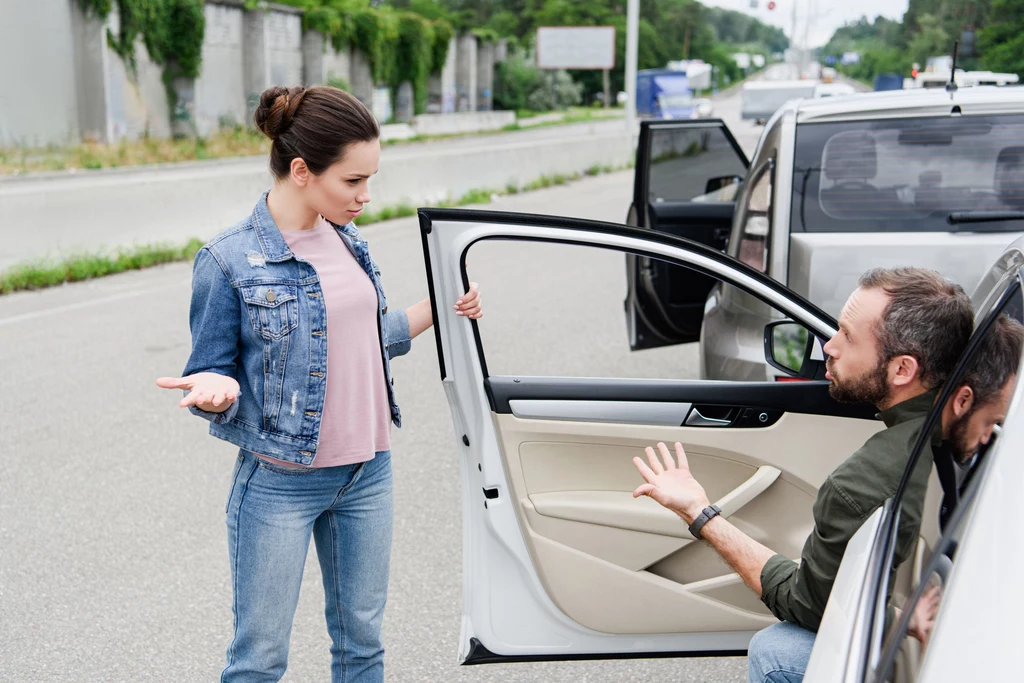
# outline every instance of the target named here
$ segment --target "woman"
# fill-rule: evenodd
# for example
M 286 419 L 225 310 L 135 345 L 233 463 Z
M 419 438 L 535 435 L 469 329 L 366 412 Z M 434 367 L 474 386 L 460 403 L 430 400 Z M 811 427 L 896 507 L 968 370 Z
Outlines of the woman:
M 193 348 L 182 377 L 158 379 L 158 386 L 188 391 L 179 405 L 210 421 L 211 434 L 240 446 L 226 512 L 233 586 L 234 633 L 221 681 L 278 681 L 286 669 L 290 633 L 310 536 L 315 540 L 324 582 L 327 624 L 332 640 L 332 680 L 359 683 L 383 680 L 382 618 L 387 592 L 392 524 L 390 425 L 402 426 L 390 376 L 389 359 L 407 353 L 412 340 L 433 323 L 429 298 L 403 310 L 389 310 L 376 264 L 352 222 L 370 200 L 367 180 L 379 169 L 379 126 L 370 112 L 356 99 L 335 87 L 271 88 L 262 93 L 254 122 L 272 141 L 270 167 L 276 181 L 246 219 L 211 240 L 196 254 L 190 315 Z M 482 315 L 476 284 L 456 305 L 457 314 L 476 319 Z

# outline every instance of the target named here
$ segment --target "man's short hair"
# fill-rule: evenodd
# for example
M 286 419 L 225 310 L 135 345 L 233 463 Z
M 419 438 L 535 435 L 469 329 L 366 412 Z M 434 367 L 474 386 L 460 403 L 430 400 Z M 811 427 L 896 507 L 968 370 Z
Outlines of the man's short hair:
M 1024 327 L 1016 320 L 1006 315 L 1001 315 L 983 337 L 980 347 L 972 357 L 962 377 L 958 382 L 958 386 L 970 386 L 974 395 L 973 407 L 979 407 L 992 400 L 1017 372 L 1024 344 Z
M 932 270 L 914 267 L 875 268 L 862 275 L 858 284 L 862 289 L 880 288 L 888 295 L 889 301 L 876 331 L 879 343 L 881 359 L 884 363 L 899 355 L 909 355 L 917 359 L 919 368 L 918 375 L 923 385 L 930 389 L 940 385 L 948 379 L 972 335 L 974 315 L 970 300 L 962 288 Z

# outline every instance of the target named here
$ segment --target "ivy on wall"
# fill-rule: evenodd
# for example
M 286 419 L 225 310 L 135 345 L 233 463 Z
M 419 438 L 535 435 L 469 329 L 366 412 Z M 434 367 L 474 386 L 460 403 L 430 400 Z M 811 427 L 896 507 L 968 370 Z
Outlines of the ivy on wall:
M 401 83 L 408 81 L 413 85 L 415 113 L 426 111 L 430 75 L 443 70 L 454 29 L 444 18 L 431 19 L 412 11 L 397 11 L 387 6 L 370 7 L 370 0 L 274 0 L 278 3 L 303 9 L 303 29 L 317 31 L 329 38 L 336 50 L 351 45 L 361 51 L 369 62 L 374 81 L 397 90 Z M 119 17 L 119 28 L 116 35 L 108 29 L 107 42 L 133 72 L 137 67 L 135 50 L 136 40 L 142 39 L 153 62 L 162 66 L 172 105 L 176 100 L 171 84 L 176 77 L 197 78 L 200 72 L 202 47 L 205 31 L 204 0 L 77 0 L 84 10 L 105 20 L 116 5 Z M 487 29 L 478 29 L 473 32 L 483 41 L 496 40 L 498 36 Z M 265 0 L 245 0 L 244 7 L 251 10 L 267 5 Z
M 198 77 L 201 66 L 201 55 L 205 29 L 204 0 L 78 0 L 84 11 L 105 20 L 117 2 L 119 29 L 116 35 L 108 29 L 107 42 L 133 72 L 137 67 L 135 48 L 136 40 L 141 37 L 152 61 L 164 67 L 165 79 L 181 76 L 192 78 Z

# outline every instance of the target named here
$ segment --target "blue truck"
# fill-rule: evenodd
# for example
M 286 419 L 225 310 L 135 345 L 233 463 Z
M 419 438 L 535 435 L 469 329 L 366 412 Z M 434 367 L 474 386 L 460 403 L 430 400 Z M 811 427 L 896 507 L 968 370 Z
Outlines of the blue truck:
M 885 73 L 876 75 L 874 82 L 874 91 L 880 91 L 899 90 L 903 89 L 903 75 L 895 73 Z
M 698 104 L 685 72 L 668 69 L 648 69 L 637 72 L 636 103 L 637 115 L 642 118 L 669 119 L 698 119 Z

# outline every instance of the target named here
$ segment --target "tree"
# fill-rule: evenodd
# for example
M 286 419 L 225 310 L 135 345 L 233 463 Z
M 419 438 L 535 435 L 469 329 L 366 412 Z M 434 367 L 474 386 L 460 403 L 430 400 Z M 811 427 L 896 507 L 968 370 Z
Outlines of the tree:
M 991 7 L 991 22 L 978 34 L 978 43 L 983 63 L 988 70 L 1020 74 L 1024 73 L 1024 4 L 1019 0 L 995 0 Z
M 933 56 L 952 55 L 953 42 L 937 16 L 929 14 L 922 14 L 918 19 L 919 30 L 913 37 L 908 46 L 908 52 L 912 59 L 921 64 L 925 64 L 928 58 Z

